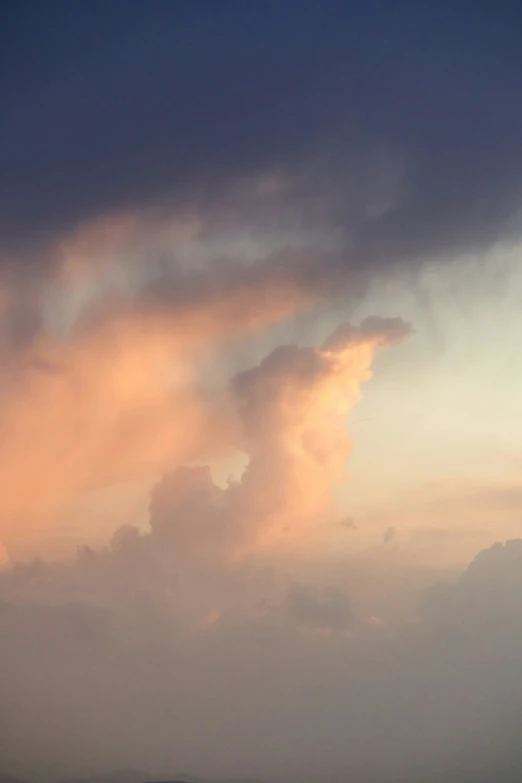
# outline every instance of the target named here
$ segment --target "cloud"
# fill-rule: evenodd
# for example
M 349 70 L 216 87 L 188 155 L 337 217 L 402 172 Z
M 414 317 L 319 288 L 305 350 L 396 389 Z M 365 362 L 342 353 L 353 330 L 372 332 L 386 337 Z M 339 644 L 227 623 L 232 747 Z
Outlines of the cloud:
M 247 493 L 248 516 L 261 519 L 262 540 L 271 541 L 273 536 L 287 538 L 292 541 L 305 535 L 307 527 L 329 511 L 332 487 L 341 480 L 350 449 L 350 442 L 342 424 L 360 396 L 361 385 L 371 377 L 370 367 L 375 349 L 396 338 L 397 321 L 376 318 L 372 326 L 378 323 L 379 329 L 367 329 L 366 321 L 359 329 L 346 325 L 336 330 L 320 349 L 302 348 L 292 345 L 278 347 L 256 367 L 241 374 L 232 380 L 232 390 L 237 403 L 244 430 L 244 447 L 251 459 L 241 480 L 241 491 Z M 411 330 L 401 322 L 400 327 L 402 337 Z M 239 506 L 244 503 L 239 495 Z
M 373 316 L 365 319 L 358 328 L 348 324 L 341 324 L 324 343 L 323 350 L 335 352 L 348 346 L 364 342 L 372 343 L 379 347 L 385 347 L 399 343 L 412 334 L 412 328 L 410 324 L 406 323 L 400 318 L 385 319 Z
M 335 343 L 328 350 L 287 345 L 276 348 L 258 366 L 237 375 L 230 382 L 231 403 L 238 416 L 238 445 L 248 456 L 248 463 L 240 479 L 223 491 L 215 485 L 207 467 L 182 468 L 165 476 L 152 492 L 150 511 L 152 536 L 174 550 L 181 559 L 203 558 L 208 562 L 221 556 L 243 557 L 249 551 L 273 547 L 303 545 L 329 512 L 335 485 L 342 479 L 350 448 L 343 422 L 359 398 L 361 384 L 370 377 L 370 367 L 375 347 L 385 344 L 388 328 L 391 339 L 395 337 L 396 321 L 381 319 L 378 331 L 344 326 L 345 340 L 340 340 L 337 329 Z M 401 324 L 401 334 L 407 334 L 406 325 Z
M 324 7 L 290 8 L 207 9 L 202 15 L 176 6 L 108 13 L 99 6 L 86 15 L 73 10 L 46 17 L 53 32 L 52 58 L 39 37 L 41 19 L 10 10 L 4 49 L 9 77 L 3 87 L 4 118 L 0 147 L 2 178 L 0 202 L 5 255 L 19 255 L 87 220 L 113 213 L 187 205 L 221 220 L 226 218 L 231 193 L 241 192 L 245 180 L 259 180 L 258 216 L 302 227 L 317 225 L 342 235 L 345 248 L 358 265 L 380 268 L 406 257 L 414 266 L 423 258 L 470 251 L 519 232 L 521 172 L 517 155 L 522 115 L 517 97 L 520 54 L 515 32 L 520 21 L 518 9 L 498 8 L 486 19 L 477 11 L 430 9 L 341 9 L 337 15 Z M 243 223 L 250 222 L 252 202 L 243 201 Z M 440 39 L 434 44 L 432 30 L 440 29 Z M 282 176 L 289 184 L 282 188 L 275 185 Z
M 520 565 L 522 561 L 522 540 L 514 539 L 503 543 L 497 543 L 479 553 L 470 564 L 455 587 L 451 590 L 437 589 L 427 595 L 426 602 L 427 612 L 438 622 L 442 621 L 447 622 L 456 621 L 464 627 L 473 628 L 477 622 L 484 626 L 498 624 L 510 634 L 515 628 L 508 629 L 505 623 L 507 618 L 514 622 L 519 610 L 517 603 L 522 586 L 522 578 L 520 574 Z
M 165 547 L 179 563 L 179 568 L 183 562 L 202 559 L 212 562 L 220 558 L 238 534 L 233 528 L 226 491 L 219 488 L 213 481 L 210 469 L 205 466 L 189 468 L 182 467 L 171 473 L 165 475 L 152 490 L 150 506 L 150 520 L 152 540 Z
M 2 391 L 1 425 L 4 435 L 0 451 L 2 493 L 4 498 L 2 513 L 3 538 L 9 547 L 6 535 L 23 536 L 27 526 L 54 517 L 66 503 L 88 489 L 133 478 L 146 476 L 169 463 L 196 457 L 201 451 L 221 449 L 227 442 L 218 408 L 212 414 L 203 394 L 195 393 L 188 376 L 170 379 L 172 363 L 176 356 L 176 339 L 158 323 L 152 328 L 139 330 L 125 327 L 103 340 L 99 334 L 64 346 L 43 343 L 34 347 L 14 368 L 13 377 L 7 380 Z
M 197 352 L 215 346 L 224 334 L 246 329 L 253 318 L 256 326 L 254 288 L 245 288 L 245 310 L 237 301 L 242 283 L 237 281 L 231 292 L 216 290 L 213 298 L 200 292 L 187 310 L 181 299 L 178 308 L 140 313 L 116 309 L 82 325 L 63 343 L 42 334 L 12 365 L 3 388 L 1 418 L 4 434 L 0 451 L 3 503 L 0 536 L 9 550 L 21 549 L 28 528 L 48 525 L 69 503 L 88 490 L 134 479 L 150 478 L 186 462 L 229 454 L 240 447 L 251 459 L 239 486 L 230 490 L 224 511 L 214 508 L 219 492 L 210 487 L 201 514 L 213 546 L 234 540 L 240 548 L 289 533 L 299 534 L 327 508 L 332 486 L 341 478 L 350 446 L 342 422 L 358 398 L 360 384 L 368 378 L 373 349 L 383 341 L 382 334 L 356 332 L 331 351 L 284 346 L 274 350 L 259 366 L 233 379 L 230 392 L 206 392 L 197 381 Z M 188 491 L 190 472 L 180 480 L 173 478 L 169 486 Z M 196 521 L 196 543 L 205 538 Z M 262 305 L 261 321 L 271 318 Z M 184 538 L 186 545 L 191 534 L 188 527 Z M 225 521 L 209 522 L 216 515 Z M 381 333 L 388 325 L 381 321 Z
M 370 375 L 374 352 L 408 337 L 412 329 L 400 319 L 367 318 L 359 327 L 344 323 L 317 348 L 266 341 L 267 355 L 219 386 L 207 365 L 244 338 L 302 313 L 359 305 L 375 277 L 416 273 L 428 258 L 436 275 L 443 262 L 519 237 L 522 194 L 519 9 L 406 8 L 295 3 L 245 5 L 98 4 L 8 9 L 3 27 L 2 126 L 0 130 L 0 497 L 0 719 L 3 765 L 23 777 L 53 779 L 131 765 L 161 772 L 182 768 L 207 776 L 403 781 L 520 779 L 520 541 L 483 551 L 455 583 L 438 585 L 426 594 L 414 622 L 400 615 L 414 595 L 383 545 L 337 574 L 322 548 L 310 564 L 322 528 L 338 517 L 333 498 L 352 447 L 344 425 Z M 122 525 L 103 549 L 81 548 L 71 560 L 4 565 L 35 545 L 39 530 L 75 516 L 76 504 L 87 492 L 135 479 L 152 481 L 148 530 Z M 225 487 L 215 484 L 208 462 L 239 453 L 248 460 L 245 470 Z M 489 505 L 518 504 L 517 487 L 484 497 Z
M 345 631 L 352 625 L 353 615 L 350 601 L 347 595 L 335 588 L 319 588 L 313 585 L 297 585 L 291 591 L 287 599 L 287 611 L 289 618 L 299 626 L 313 630 Z
M 241 558 L 260 549 L 305 545 L 329 513 L 335 486 L 342 478 L 350 447 L 344 420 L 360 396 L 360 385 L 369 378 L 374 348 L 397 339 L 397 320 L 371 319 L 358 328 L 343 326 L 327 344 L 329 350 L 288 345 L 275 349 L 259 365 L 232 378 L 228 398 L 208 399 L 195 389 L 191 366 L 182 365 L 184 344 L 192 335 L 155 319 L 149 332 L 143 324 L 121 328 L 116 318 L 79 332 L 62 346 L 35 345 L 24 372 L 14 378 L 4 400 L 3 539 L 14 555 L 33 525 L 46 526 L 66 504 L 90 488 L 159 473 L 169 466 L 173 467 L 152 490 L 150 506 L 150 534 L 141 537 L 133 527 L 124 527 L 114 538 L 111 557 L 126 551 L 165 553 L 178 568 L 211 566 L 215 561 Z M 241 478 L 223 490 L 214 483 L 209 467 L 176 467 L 182 464 L 239 448 L 247 454 L 249 461 Z M 168 379 L 172 360 L 178 357 L 178 377 Z M 406 324 L 399 323 L 400 334 L 407 334 Z
M 294 779 L 305 774 L 336 778 L 348 775 L 355 779 L 435 781 L 443 775 L 450 780 L 517 780 L 521 763 L 516 733 L 521 697 L 518 674 L 520 658 L 521 541 L 515 541 L 481 552 L 457 580 L 428 590 L 417 621 L 391 625 L 362 615 L 344 587 L 292 580 L 271 581 L 259 566 L 223 573 L 206 592 L 221 604 L 196 623 L 204 574 L 189 585 L 175 567 L 168 571 L 160 569 L 158 555 L 166 550 L 165 540 L 154 555 L 145 543 L 154 540 L 126 530 L 119 533 L 110 552 L 83 554 L 72 564 L 20 566 L 0 578 L 0 617 L 3 639 L 0 673 L 3 762 L 12 772 L 59 776 L 133 765 L 153 771 L 188 768 L 192 774 L 219 777 L 250 775 Z M 49 590 L 61 580 L 64 588 L 61 594 Z
M 229 280 L 187 274 L 172 294 L 148 291 L 135 306 L 128 298 L 98 302 L 85 309 L 64 338 L 49 329 L 39 330 L 22 350 L 6 352 L 1 393 L 0 425 L 3 434 L 0 455 L 3 506 L 0 537 L 11 547 L 35 521 L 55 518 L 65 504 L 86 490 L 131 479 L 153 477 L 168 467 L 201 457 L 221 454 L 232 448 L 234 427 L 226 401 L 214 392 L 212 398 L 198 377 L 199 361 L 212 350 L 216 351 L 226 338 L 254 332 L 299 308 L 304 297 L 275 271 L 270 277 L 246 270 Z
M 95 744 L 95 765 L 122 765 L 121 756 L 127 754 L 126 763 L 146 767 L 151 759 L 164 769 L 174 764 L 193 767 L 194 725 L 200 724 L 206 699 L 220 704 L 225 686 L 235 716 L 211 741 L 201 770 L 227 770 L 231 762 L 222 755 L 247 705 L 241 693 L 246 689 L 257 704 L 260 681 L 268 691 L 258 704 L 263 726 L 277 685 L 287 687 L 278 675 L 275 681 L 265 677 L 282 655 L 290 654 L 301 635 L 329 632 L 343 636 L 355 619 L 348 593 L 338 586 L 299 582 L 273 569 L 281 544 L 285 545 L 288 526 L 303 541 L 310 526 L 320 523 L 347 455 L 347 439 L 336 434 L 357 397 L 387 323 L 382 321 L 379 336 L 345 328 L 350 337 L 329 350 L 284 346 L 272 352 L 260 365 L 233 378 L 229 395 L 237 407 L 239 444 L 246 448 L 250 461 L 242 477 L 223 490 L 215 485 L 208 467 L 181 467 L 165 476 L 151 491 L 149 532 L 142 533 L 128 524 L 116 531 L 109 547 L 97 552 L 84 546 L 73 560 L 47 564 L 40 561 L 13 566 L 0 579 L 0 619 L 10 643 L 3 651 L 0 684 L 5 704 L 11 704 L 6 754 L 14 766 L 20 742 L 29 749 L 26 764 L 63 772 L 89 763 Z M 252 735 L 240 731 L 237 739 L 244 747 L 230 767 L 245 773 L 252 752 Z M 172 712 L 186 687 L 189 707 L 181 724 Z M 306 667 L 314 660 L 314 641 L 304 641 Z M 267 660 L 250 656 L 259 635 Z M 304 671 L 301 667 L 290 679 L 290 690 L 297 688 Z M 42 714 L 50 707 L 54 720 L 42 731 Z M 42 373 L 47 383 L 61 382 L 63 373 Z M 72 736 L 68 728 L 74 713 L 82 714 Z M 16 661 L 17 675 L 12 681 L 4 677 Z M 129 749 L 129 738 L 138 731 L 142 738 Z M 147 716 L 148 731 L 137 730 L 143 717 Z M 21 720 L 32 701 L 31 721 Z M 113 729 L 109 730 L 102 715 L 111 715 Z M 217 716 L 212 709 L 205 718 L 214 724 Z M 307 485 L 301 483 L 300 472 L 306 472 Z M 172 746 L 173 725 L 178 738 Z M 279 756 L 273 764 L 287 763 Z M 38 667 L 34 656 L 39 645 Z M 63 755 L 64 738 L 69 750 Z

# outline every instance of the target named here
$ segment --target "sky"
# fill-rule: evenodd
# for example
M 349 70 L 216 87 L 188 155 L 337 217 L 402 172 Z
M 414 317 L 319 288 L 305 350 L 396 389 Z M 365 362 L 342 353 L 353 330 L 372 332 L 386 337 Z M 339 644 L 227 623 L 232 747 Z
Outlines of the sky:
M 522 711 L 520 613 L 522 594 L 522 371 L 520 364 L 522 273 L 522 56 L 518 40 L 522 13 L 515 3 L 445 4 L 204 0 L 35 2 L 6 2 L 0 33 L 0 498 L 0 771 L 41 783 L 134 767 L 154 776 L 316 783 L 519 780 L 522 768 L 517 732 Z

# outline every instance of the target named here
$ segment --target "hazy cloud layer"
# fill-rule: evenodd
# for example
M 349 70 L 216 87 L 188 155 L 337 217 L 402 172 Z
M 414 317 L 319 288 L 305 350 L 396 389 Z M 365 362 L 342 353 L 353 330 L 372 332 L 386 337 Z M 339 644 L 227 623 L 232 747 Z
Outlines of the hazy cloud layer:
M 1 594 L 9 600 L 0 605 L 3 762 L 12 771 L 40 777 L 82 773 L 133 765 L 153 771 L 185 769 L 208 776 L 254 776 L 314 780 L 408 780 L 516 780 L 521 770 L 516 728 L 520 715 L 520 574 L 522 543 L 516 540 L 481 553 L 455 584 L 442 585 L 427 592 L 416 623 L 396 628 L 361 613 L 343 589 L 329 585 L 293 583 L 253 563 L 192 581 L 187 600 L 187 581 L 159 567 L 167 548 L 145 549 L 123 532 L 107 554 L 82 553 L 73 564 L 20 566 L 0 580 Z M 202 617 L 195 598 L 213 595 L 217 607 Z

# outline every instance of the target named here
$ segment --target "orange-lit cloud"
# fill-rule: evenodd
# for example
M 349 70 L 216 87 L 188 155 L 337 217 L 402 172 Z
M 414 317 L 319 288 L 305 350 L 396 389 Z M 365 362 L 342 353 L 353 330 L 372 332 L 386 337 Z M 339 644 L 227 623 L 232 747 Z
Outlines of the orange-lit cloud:
M 35 535 L 34 526 L 52 525 L 62 508 L 92 486 L 165 473 L 152 490 L 149 509 L 150 532 L 142 533 L 127 524 L 114 533 L 110 548 L 95 558 L 112 590 L 128 589 L 128 575 L 142 565 L 145 579 L 175 575 L 199 583 L 224 570 L 230 572 L 269 552 L 296 555 L 302 545 L 309 555 L 311 540 L 330 515 L 334 486 L 342 480 L 350 449 L 345 420 L 361 393 L 361 386 L 370 376 L 374 351 L 408 336 L 410 327 L 399 319 L 368 319 L 359 327 L 341 326 L 320 348 L 281 346 L 270 353 L 259 365 L 234 377 L 224 400 L 209 399 L 197 394 L 191 364 L 179 363 L 187 372 L 169 386 L 168 379 L 176 344 L 169 341 L 169 333 L 138 332 L 112 343 L 104 333 L 89 333 L 64 347 L 62 355 L 41 352 L 23 374 L 4 410 L 10 410 L 10 421 L 2 420 L 5 436 L 0 454 L 3 507 L 1 537 L 17 557 L 25 539 Z M 215 484 L 209 466 L 189 464 L 239 448 L 250 458 L 241 478 L 222 489 Z M 52 590 L 71 591 L 71 578 L 80 591 L 100 591 L 88 555 L 51 573 Z M 196 614 L 205 617 L 220 605 L 212 588 L 206 595 L 199 595 Z M 87 528 L 83 541 L 90 542 Z
M 229 397 L 201 388 L 200 359 L 217 354 L 229 339 L 260 331 L 316 304 L 322 293 L 320 280 L 310 272 L 306 260 L 285 251 L 250 264 L 220 258 L 189 268 L 177 259 L 164 268 L 156 263 L 162 253 L 190 242 L 202 228 L 195 218 L 167 219 L 128 213 L 86 225 L 55 246 L 57 281 L 38 290 L 30 306 L 42 305 L 41 320 L 17 350 L 10 353 L 0 392 L 0 486 L 3 502 L 0 518 L 0 537 L 9 549 L 20 552 L 34 530 L 55 523 L 60 513 L 87 490 L 133 479 L 151 479 L 180 465 L 228 455 L 239 448 L 250 457 L 240 485 L 226 493 L 226 546 L 238 552 L 298 539 L 329 509 L 332 487 L 342 478 L 350 446 L 343 424 L 369 375 L 374 349 L 404 336 L 407 329 L 401 321 L 369 319 L 360 328 L 341 326 L 321 348 L 278 347 L 260 366 L 234 379 Z M 70 310 L 61 338 L 53 325 L 53 308 L 61 299 Z M 197 527 L 184 540 L 197 538 Z M 190 546 L 201 547 L 201 540 L 193 540 Z
M 0 487 L 3 500 L 0 518 L 0 536 L 8 547 L 18 547 L 34 525 L 47 525 L 69 501 L 90 487 L 147 476 L 201 456 L 225 453 L 231 446 L 234 431 L 226 407 L 219 399 L 208 400 L 205 392 L 197 388 L 198 356 L 217 348 L 225 338 L 254 331 L 292 314 L 309 300 L 291 280 L 282 279 L 275 268 L 266 274 L 258 270 L 241 272 L 223 282 L 206 275 L 185 276 L 178 289 L 147 291 L 136 303 L 122 296 L 101 300 L 86 311 L 68 338 L 61 340 L 44 330 L 7 363 L 0 393 Z
M 342 478 L 350 450 L 350 443 L 345 426 L 346 418 L 361 396 L 361 385 L 371 377 L 371 363 L 376 349 L 404 339 L 412 329 L 400 319 L 368 318 L 360 327 L 340 326 L 320 349 L 283 346 L 277 349 L 256 368 L 238 376 L 233 385 L 244 426 L 245 449 L 250 455 L 250 462 L 241 481 L 240 516 L 249 519 L 256 534 L 258 545 L 264 546 L 279 541 L 298 542 L 309 527 L 315 527 L 330 510 L 333 488 Z
M 345 427 L 346 418 L 360 396 L 362 383 L 369 379 L 374 349 L 399 341 L 409 334 L 411 328 L 399 319 L 369 319 L 357 328 L 343 326 L 319 349 L 288 345 L 277 348 L 258 366 L 235 377 L 231 384 L 231 398 L 239 417 L 241 438 L 239 445 L 249 456 L 249 462 L 240 480 L 224 490 L 214 484 L 208 468 L 184 468 L 165 476 L 153 491 L 150 512 L 152 539 L 161 541 L 163 549 L 173 552 L 178 560 L 212 562 L 223 557 L 241 558 L 246 554 L 276 547 L 296 546 L 306 541 L 307 535 L 327 518 L 333 498 L 333 488 L 342 479 L 351 445 Z

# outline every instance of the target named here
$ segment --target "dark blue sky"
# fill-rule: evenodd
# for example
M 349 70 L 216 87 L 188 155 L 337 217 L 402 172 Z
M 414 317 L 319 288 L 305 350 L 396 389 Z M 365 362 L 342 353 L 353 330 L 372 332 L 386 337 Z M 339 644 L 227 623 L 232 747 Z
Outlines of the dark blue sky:
M 522 48 L 520 44 L 522 9 L 517 2 L 440 4 L 373 2 L 205 2 L 86 0 L 71 2 L 21 0 L 4 4 L 0 46 L 2 65 L 0 148 L 0 227 L 4 248 L 15 254 L 33 242 L 47 239 L 85 219 L 131 207 L 149 207 L 168 199 L 183 204 L 218 201 L 227 186 L 244 176 L 276 169 L 305 176 L 301 196 L 330 200 L 335 221 L 355 232 L 362 258 L 383 252 L 389 257 L 416 257 L 481 246 L 518 229 L 516 219 L 522 196 Z M 389 215 L 368 219 L 343 200 L 356 170 L 364 182 L 364 161 L 375 148 L 400 157 L 407 173 L 407 196 Z

